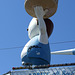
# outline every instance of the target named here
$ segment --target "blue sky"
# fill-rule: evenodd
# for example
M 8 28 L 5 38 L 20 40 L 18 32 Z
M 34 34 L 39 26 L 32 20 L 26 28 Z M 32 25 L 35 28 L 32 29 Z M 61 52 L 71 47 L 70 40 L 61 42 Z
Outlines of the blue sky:
M 0 0 L 0 75 L 1 75 L 6 72 L 13 69 L 11 68 L 13 67 L 22 66 L 21 63 L 21 61 L 20 54 L 24 46 L 29 40 L 28 34 L 27 32 L 27 28 L 32 18 L 30 15 L 28 15 L 24 8 L 24 1 L 26 0 Z M 69 41 L 75 40 L 75 0 L 59 0 L 58 9 L 55 15 L 50 18 L 53 21 L 54 25 L 54 29 L 52 34 L 50 38 L 49 37 L 49 42 L 52 43 L 58 42 Z M 51 58 L 51 64 L 55 64 L 68 63 L 74 63 L 75 61 L 75 56 L 73 55 L 52 55 Z M 51 51 L 63 50 L 66 49 L 75 48 L 75 42 L 72 42 L 68 43 L 52 44 L 50 44 Z M 6 49 L 8 48 L 12 48 L 14 49 Z M 19 48 L 14 48 L 15 47 L 21 47 Z

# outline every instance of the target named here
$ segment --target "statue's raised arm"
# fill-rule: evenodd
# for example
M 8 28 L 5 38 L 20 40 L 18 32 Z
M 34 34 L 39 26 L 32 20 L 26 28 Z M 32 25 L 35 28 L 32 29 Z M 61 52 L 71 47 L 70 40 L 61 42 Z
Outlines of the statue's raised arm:
M 39 27 L 39 39 L 38 37 L 39 42 L 43 43 L 44 44 L 48 44 L 48 37 L 46 28 L 46 24 L 43 18 L 46 13 L 47 9 L 45 12 L 41 6 L 36 6 L 35 8 L 34 6 L 35 15 L 37 16 Z

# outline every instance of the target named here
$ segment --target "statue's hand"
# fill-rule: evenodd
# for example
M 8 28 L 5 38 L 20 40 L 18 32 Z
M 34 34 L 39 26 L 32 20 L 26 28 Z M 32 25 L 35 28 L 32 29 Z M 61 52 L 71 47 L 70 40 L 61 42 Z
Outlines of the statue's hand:
M 44 18 L 42 17 L 46 14 L 47 10 L 44 11 L 42 6 L 38 6 L 34 7 L 35 14 L 37 18 Z

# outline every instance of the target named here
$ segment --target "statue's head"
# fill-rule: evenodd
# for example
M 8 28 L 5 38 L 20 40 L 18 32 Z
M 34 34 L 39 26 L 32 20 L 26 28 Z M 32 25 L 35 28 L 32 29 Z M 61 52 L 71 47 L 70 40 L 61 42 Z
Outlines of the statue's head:
M 36 36 L 39 35 L 39 24 L 37 18 L 33 18 L 30 23 L 28 29 L 27 28 L 29 38 L 31 39 Z M 44 20 L 46 24 L 46 27 L 48 36 L 49 38 L 53 30 L 53 24 L 51 20 L 49 19 L 44 19 Z

